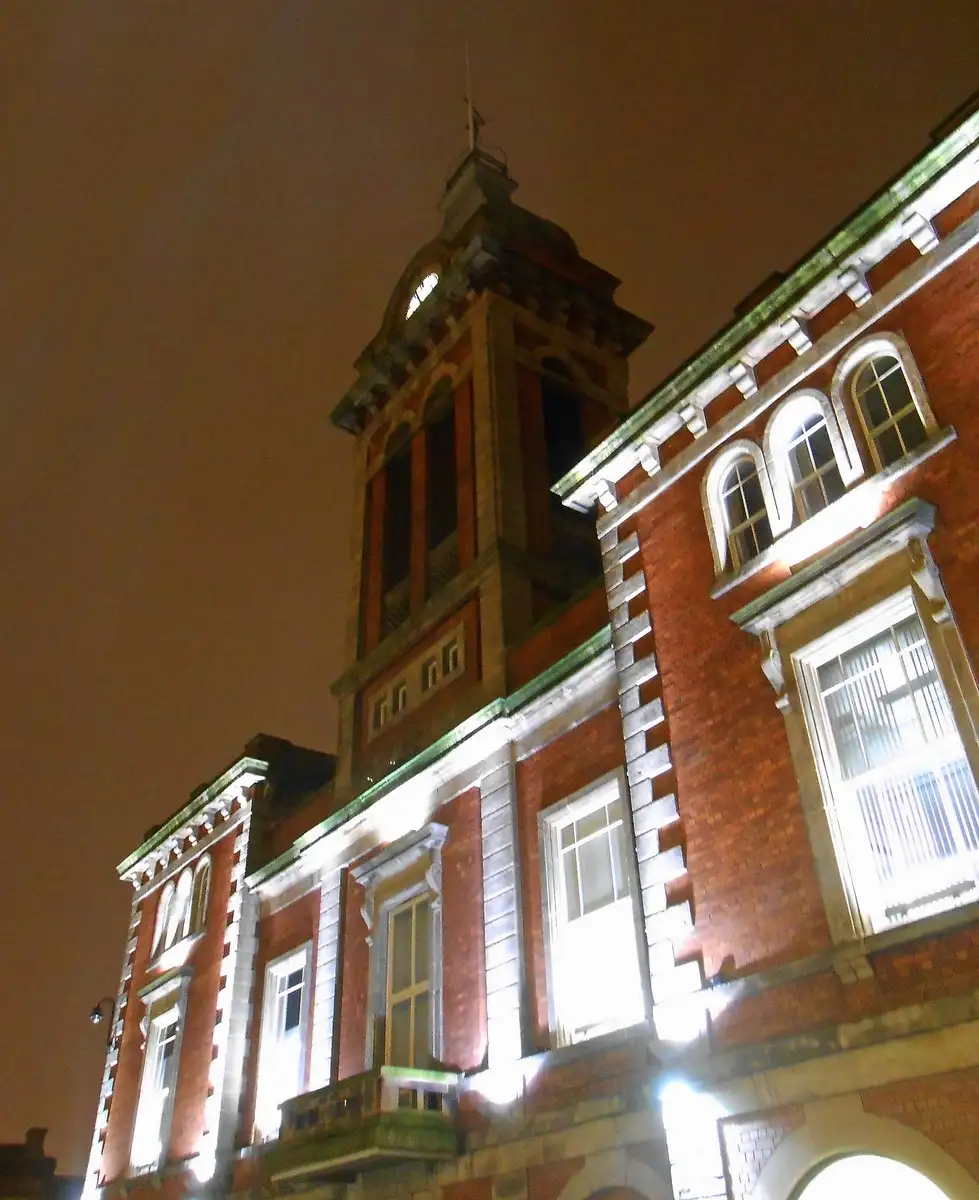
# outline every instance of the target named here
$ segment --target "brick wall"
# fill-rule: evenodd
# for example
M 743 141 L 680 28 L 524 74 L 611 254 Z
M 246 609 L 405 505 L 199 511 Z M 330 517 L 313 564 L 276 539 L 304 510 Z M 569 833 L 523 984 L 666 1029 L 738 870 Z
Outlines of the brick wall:
M 478 791 L 472 788 L 436 810 L 433 820 L 449 827 L 442 854 L 443 890 L 443 1015 L 444 1059 L 451 1067 L 466 1070 L 479 1066 L 485 1053 L 486 1036 L 484 951 L 482 937 L 482 882 Z M 342 960 L 338 1078 L 344 1078 L 365 1070 L 370 959 L 366 924 L 360 911 L 365 902 L 365 892 L 348 871 L 344 896 L 345 909 Z
M 538 815 L 540 811 L 566 798 L 624 763 L 624 749 L 617 706 L 611 706 L 517 765 L 518 826 L 522 877 L 522 911 L 534 1047 L 542 1050 L 550 1045 L 545 958 L 542 921 L 541 877 Z
M 472 1070 L 481 1064 L 486 1050 L 485 973 L 485 954 L 482 933 L 482 862 L 480 838 L 480 798 L 478 789 L 471 789 L 440 808 L 434 819 L 449 826 L 449 834 L 442 852 L 443 894 L 442 918 L 443 928 L 443 1060 L 451 1069 Z
M 171 1126 L 170 1158 L 179 1158 L 194 1153 L 202 1130 L 212 1051 L 217 995 L 222 972 L 225 923 L 236 830 L 215 842 L 208 850 L 212 861 L 210 891 L 205 935 L 193 948 L 189 962 L 194 969 L 188 991 L 177 1088 Z M 147 1010 L 137 994 L 154 978 L 148 967 L 153 946 L 157 909 L 163 889 L 159 887 L 142 902 L 142 912 L 120 1048 L 101 1170 L 109 1181 L 127 1173 L 144 1056 L 144 1041 L 140 1023 Z M 191 870 L 198 857 L 186 858 Z
M 761 669 L 759 644 L 732 624 L 729 614 L 786 576 L 784 568 L 772 566 L 716 601 L 710 598 L 714 575 L 700 492 L 706 462 L 677 481 L 640 514 L 638 522 L 675 765 L 682 826 L 693 890 L 697 937 L 709 975 L 722 967 L 746 971 L 786 962 L 828 946 L 829 938 L 783 721 Z M 878 322 L 880 329 L 904 335 L 921 371 L 939 425 L 955 425 L 959 440 L 902 478 L 887 494 L 885 508 L 914 495 L 938 505 L 939 524 L 931 543 L 971 659 L 979 662 L 979 608 L 973 601 L 979 555 L 979 415 L 973 399 L 979 386 L 979 256 L 974 252 Z M 911 964 L 899 972 L 897 957 L 884 956 L 874 988 L 857 987 L 843 996 L 833 977 L 789 988 L 746 1002 L 745 1028 L 786 1030 L 853 1015 L 854 1007 L 885 1007 L 905 994 L 910 1001 L 932 986 Z M 965 986 L 975 979 L 973 949 L 954 941 L 953 959 L 935 973 L 951 986 Z M 760 441 L 771 410 L 737 435 Z M 827 391 L 834 362 L 804 382 Z M 738 1018 L 727 1013 L 718 1026 Z M 686 431 L 677 440 L 689 445 Z
M 930 1138 L 979 1180 L 979 1069 L 973 1068 L 913 1080 L 903 1081 L 864 1091 L 861 1096 L 864 1109 L 871 1114 L 896 1120 Z
M 729 1181 L 731 1200 L 744 1200 L 750 1194 L 762 1171 L 785 1137 L 805 1123 L 805 1114 L 801 1105 L 793 1105 L 774 1112 L 753 1115 L 746 1119 L 735 1119 L 721 1122 L 723 1154 Z
M 604 586 L 597 580 L 594 588 L 578 598 L 545 624 L 537 628 L 529 638 L 516 648 L 509 651 L 507 658 L 507 685 L 509 690 L 514 690 L 529 682 L 550 666 L 608 624 L 609 619 Z

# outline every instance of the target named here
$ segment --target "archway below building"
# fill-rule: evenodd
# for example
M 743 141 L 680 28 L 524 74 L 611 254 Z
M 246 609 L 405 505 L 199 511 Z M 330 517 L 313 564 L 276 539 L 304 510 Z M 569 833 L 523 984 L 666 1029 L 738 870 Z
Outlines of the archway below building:
M 855 1154 L 839 1158 L 820 1168 L 798 1191 L 795 1200 L 862 1200 L 873 1196 L 886 1197 L 890 1200 L 948 1200 L 945 1192 L 919 1171 L 895 1159 L 871 1154 Z

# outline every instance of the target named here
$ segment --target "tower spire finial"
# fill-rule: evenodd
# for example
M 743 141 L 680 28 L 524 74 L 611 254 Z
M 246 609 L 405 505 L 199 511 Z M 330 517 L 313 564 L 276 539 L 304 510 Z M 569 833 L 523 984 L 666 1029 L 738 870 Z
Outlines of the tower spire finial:
M 469 147 L 470 152 L 475 151 L 479 145 L 481 128 L 486 122 L 474 105 L 473 99 L 471 63 L 471 43 L 467 35 L 465 46 L 466 88 L 467 124 Z

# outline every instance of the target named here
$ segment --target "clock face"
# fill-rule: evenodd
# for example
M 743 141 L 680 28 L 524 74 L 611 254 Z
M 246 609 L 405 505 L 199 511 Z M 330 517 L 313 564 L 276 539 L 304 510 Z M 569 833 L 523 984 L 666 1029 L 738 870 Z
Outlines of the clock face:
M 405 315 L 405 319 L 411 317 L 421 304 L 433 291 L 439 280 L 439 275 L 433 272 L 426 275 L 415 288 L 408 305 Z

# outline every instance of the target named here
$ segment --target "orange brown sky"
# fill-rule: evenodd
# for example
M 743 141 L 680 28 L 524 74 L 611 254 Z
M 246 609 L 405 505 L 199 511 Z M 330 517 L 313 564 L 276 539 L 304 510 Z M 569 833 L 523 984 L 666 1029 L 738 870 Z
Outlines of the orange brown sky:
M 465 0 L 5 0 L 0 6 L 0 674 L 0 795 L 3 805 L 0 1017 L 0 1141 L 19 1140 L 28 1124 L 47 1125 L 62 1171 L 83 1170 L 99 1085 L 104 1035 L 85 1020 L 91 1003 L 116 987 L 130 897 L 113 866 L 260 729 L 329 750 L 336 716 L 327 688 L 341 666 L 341 611 L 347 584 L 352 443 L 327 420 L 407 258 L 436 230 L 436 205 L 447 170 L 464 147 L 464 31 L 471 28 L 477 100 L 521 185 L 517 199 L 568 228 L 584 254 L 624 279 L 620 300 L 658 326 L 634 365 L 636 399 L 729 319 L 733 305 L 774 268 L 790 265 L 924 146 L 929 131 L 979 85 L 979 7 L 974 0 L 826 0 L 818 5 L 760 0 Z

